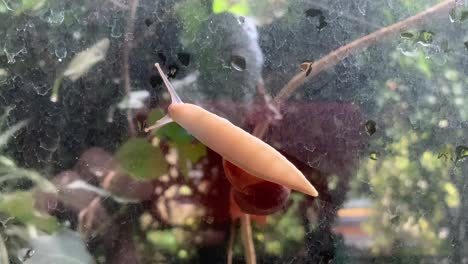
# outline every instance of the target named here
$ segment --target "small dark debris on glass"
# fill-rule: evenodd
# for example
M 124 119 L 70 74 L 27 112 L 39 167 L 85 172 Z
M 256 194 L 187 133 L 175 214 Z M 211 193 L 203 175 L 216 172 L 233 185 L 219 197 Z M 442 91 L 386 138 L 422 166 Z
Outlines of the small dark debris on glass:
M 305 11 L 306 16 L 310 17 L 323 16 L 323 12 L 321 10 L 313 8 L 311 8 Z
M 410 39 L 414 38 L 414 34 L 410 32 L 402 32 L 400 35 L 401 38 L 406 39 Z
M 319 25 L 317 27 L 318 30 L 320 31 L 328 25 L 328 24 L 326 21 L 326 19 L 323 13 L 320 9 L 311 8 L 305 11 L 305 13 L 306 16 L 311 18 L 318 17 L 319 21 Z
M 148 28 L 149 27 L 153 24 L 153 22 L 150 18 L 146 18 L 145 20 L 145 24 Z
M 230 59 L 230 63 L 232 67 L 238 71 L 244 71 L 246 68 L 246 61 L 244 57 L 236 55 L 232 55 Z
M 151 75 L 150 80 L 149 78 L 149 82 L 152 88 L 155 88 L 160 86 L 163 82 L 162 78 L 158 75 Z
M 373 135 L 376 131 L 376 122 L 372 120 L 368 120 L 365 124 L 365 129 L 369 136 Z
M 167 59 L 167 57 L 165 56 L 163 52 L 159 51 L 157 54 L 157 55 L 160 60 L 160 64 L 163 65 L 166 63 Z
M 468 41 L 465 41 L 464 44 L 465 48 L 468 49 Z
M 317 27 L 318 30 L 320 31 L 328 25 L 328 23 L 326 21 L 324 16 L 320 16 L 319 19 L 319 25 Z
M 187 66 L 190 64 L 190 54 L 185 52 L 179 52 L 177 55 L 178 59 L 182 65 Z

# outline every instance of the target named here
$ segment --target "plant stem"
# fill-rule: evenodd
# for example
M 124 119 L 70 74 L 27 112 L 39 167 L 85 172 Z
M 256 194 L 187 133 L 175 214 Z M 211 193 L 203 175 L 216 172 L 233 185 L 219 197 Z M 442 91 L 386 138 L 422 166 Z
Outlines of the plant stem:
M 235 235 L 236 229 L 235 231 L 236 221 L 232 221 L 230 227 L 230 231 L 228 247 L 227 254 L 227 264 L 232 264 L 233 252 L 233 248 L 235 239 Z
M 129 61 L 129 56 L 131 48 L 130 42 L 133 41 L 133 36 L 131 39 L 127 39 L 133 34 L 134 30 L 134 23 L 136 19 L 136 15 L 137 9 L 139 2 L 139 0 L 133 0 L 131 4 L 130 14 L 127 23 L 126 34 L 125 32 L 123 47 L 123 61 L 124 73 L 123 71 L 124 79 L 124 84 L 125 92 L 128 99 L 131 91 L 130 68 Z M 129 133 L 132 137 L 136 135 L 136 130 L 132 118 L 132 110 L 129 108 L 127 111 L 127 120 L 129 128 Z
M 242 214 L 240 219 L 241 221 L 241 235 L 243 243 L 244 251 L 245 256 L 247 264 L 256 264 L 256 255 L 254 246 L 253 241 L 251 224 L 250 215 L 246 214 Z

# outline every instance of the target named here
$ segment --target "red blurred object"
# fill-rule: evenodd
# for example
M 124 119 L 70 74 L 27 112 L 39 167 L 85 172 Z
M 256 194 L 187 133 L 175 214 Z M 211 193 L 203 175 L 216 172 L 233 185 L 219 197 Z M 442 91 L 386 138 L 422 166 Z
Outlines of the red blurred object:
M 259 215 L 266 215 L 274 213 L 284 208 L 290 194 L 290 190 L 283 186 L 260 179 L 250 174 L 226 160 L 223 159 L 223 167 L 227 178 L 232 185 L 231 196 L 238 207 L 245 213 Z
M 230 197 L 230 213 L 231 219 L 235 220 L 236 219 L 240 219 L 241 215 L 245 213 L 240 209 L 240 208 L 236 202 L 234 201 L 232 189 L 231 188 Z M 263 224 L 262 225 L 266 224 L 267 215 L 259 215 L 251 214 L 251 219 L 259 224 Z

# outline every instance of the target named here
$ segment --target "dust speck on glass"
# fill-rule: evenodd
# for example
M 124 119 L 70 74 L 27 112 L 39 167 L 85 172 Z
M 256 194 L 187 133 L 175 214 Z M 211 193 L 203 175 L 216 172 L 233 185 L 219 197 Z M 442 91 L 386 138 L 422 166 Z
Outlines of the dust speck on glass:
M 467 263 L 468 189 L 468 0 L 129 0 L 0 0 L 0 263 L 142 263 Z M 155 67 L 156 62 L 161 66 L 163 75 Z

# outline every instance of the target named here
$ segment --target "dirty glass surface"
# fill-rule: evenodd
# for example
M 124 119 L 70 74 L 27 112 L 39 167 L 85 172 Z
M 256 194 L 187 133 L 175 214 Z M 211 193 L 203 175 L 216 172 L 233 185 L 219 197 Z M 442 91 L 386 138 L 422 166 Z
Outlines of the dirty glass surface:
M 468 2 L 464 0 L 187 0 L 0 0 L 0 263 L 420 263 L 466 263 L 468 240 L 468 138 Z M 204 144 L 175 122 L 154 131 L 144 130 L 166 114 L 171 98 L 154 64 L 159 63 L 183 101 L 199 106 L 226 119 L 269 144 L 294 165 L 320 193 L 316 198 L 260 177 L 269 168 L 258 165 L 269 152 L 228 136 L 232 132 L 224 126 L 206 126 L 204 117 L 184 112 L 190 125 L 204 130 L 214 141 L 230 145 L 222 156 L 214 151 L 218 145 Z M 255 175 L 226 157 L 236 145 L 255 156 L 248 161 L 257 169 Z M 292 170 L 285 170 L 282 179 L 292 179 Z M 272 158 L 272 169 L 281 161 Z

